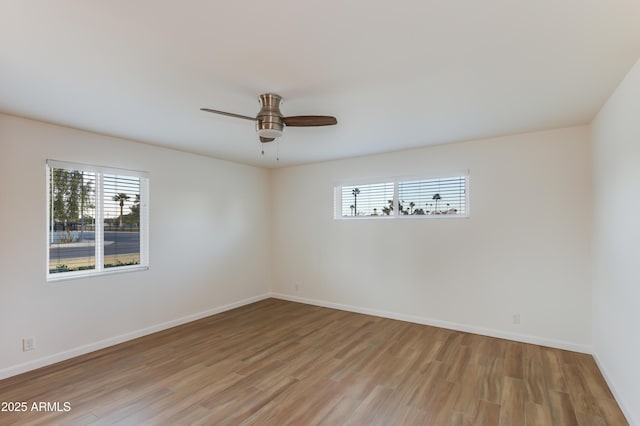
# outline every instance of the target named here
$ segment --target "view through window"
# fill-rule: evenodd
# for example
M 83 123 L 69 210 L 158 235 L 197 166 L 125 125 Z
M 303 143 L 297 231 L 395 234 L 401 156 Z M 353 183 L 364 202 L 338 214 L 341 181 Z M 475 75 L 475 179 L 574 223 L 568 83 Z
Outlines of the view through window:
M 144 172 L 111 169 L 94 166 L 60 162 L 48 160 L 49 225 L 48 230 L 48 278 L 53 279 L 65 277 L 97 274 L 116 268 L 136 269 L 147 266 L 146 250 L 147 228 L 147 196 L 148 179 Z
M 370 183 L 358 185 L 344 185 L 336 188 L 336 218 L 395 217 L 411 216 L 430 217 L 468 217 L 468 179 L 466 175 L 440 178 L 420 179 L 398 179 L 376 183 Z

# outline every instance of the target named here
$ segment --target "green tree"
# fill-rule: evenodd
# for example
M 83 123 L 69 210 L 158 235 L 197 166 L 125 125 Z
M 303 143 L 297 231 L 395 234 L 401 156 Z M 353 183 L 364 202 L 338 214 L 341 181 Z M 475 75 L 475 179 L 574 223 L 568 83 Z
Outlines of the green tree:
M 393 200 L 388 200 L 389 207 L 383 207 L 382 210 L 384 215 L 390 215 L 393 210 Z
M 85 178 L 84 172 L 72 170 L 58 169 L 53 169 L 51 176 L 50 196 L 52 201 L 53 209 L 52 216 L 53 221 L 65 223 L 74 222 L 82 219 L 85 215 L 87 210 L 95 207 L 91 202 L 94 191 L 92 187 L 92 180 Z
M 120 210 L 119 225 L 121 229 L 123 225 L 123 210 L 125 201 L 129 200 L 131 198 L 125 193 L 118 193 L 112 197 L 113 201 L 119 202 Z
M 50 196 L 52 201 L 52 212 L 49 212 L 53 215 L 52 220 L 58 222 L 66 222 L 67 218 L 65 196 L 67 192 L 67 181 L 68 171 L 61 169 L 53 169 L 51 177 L 51 192 Z
M 124 222 L 128 224 L 134 224 L 139 226 L 140 222 L 140 195 L 136 194 L 133 201 L 133 205 L 129 207 L 130 213 L 124 216 Z
M 407 215 L 408 213 L 408 211 L 404 209 L 403 203 L 406 202 L 403 200 L 398 202 L 398 214 Z
M 74 220 L 80 217 L 80 213 L 82 200 L 82 173 L 78 171 L 69 171 L 67 174 L 67 186 L 68 192 L 67 209 L 67 213 L 69 220 Z

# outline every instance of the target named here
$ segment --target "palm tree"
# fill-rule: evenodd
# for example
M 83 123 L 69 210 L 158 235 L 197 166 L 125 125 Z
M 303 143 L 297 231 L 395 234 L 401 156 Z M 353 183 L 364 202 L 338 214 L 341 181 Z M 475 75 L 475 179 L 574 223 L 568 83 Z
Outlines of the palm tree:
M 409 204 L 410 210 L 410 214 L 413 214 L 413 208 L 415 207 L 415 203 L 414 202 L 410 202 Z
M 435 199 L 435 211 L 436 215 L 438 211 L 437 209 L 438 201 L 441 200 L 441 197 L 439 193 L 436 193 L 432 198 L 434 201 Z
M 125 201 L 129 200 L 131 198 L 125 193 L 119 193 L 115 195 L 112 197 L 113 201 L 119 202 L 120 210 L 119 225 L 121 229 L 123 225 L 123 210 Z
M 354 215 L 354 211 L 355 207 L 352 203 L 352 205 L 350 205 L 351 213 L 352 217 Z
M 354 197 L 354 207 L 355 215 L 357 215 L 357 197 L 360 193 L 360 192 L 359 188 L 354 188 L 352 191 L 352 193 Z

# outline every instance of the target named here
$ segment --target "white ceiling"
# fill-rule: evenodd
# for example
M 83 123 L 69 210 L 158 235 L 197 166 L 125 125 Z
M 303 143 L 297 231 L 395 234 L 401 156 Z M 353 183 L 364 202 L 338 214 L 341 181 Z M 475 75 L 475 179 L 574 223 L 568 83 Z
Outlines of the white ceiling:
M 395 0 L 327 0 L 311 2 L 298 0 L 174 1 L 0 0 L 0 111 L 107 134 L 249 164 L 272 167 L 334 159 L 442 143 L 588 123 L 640 56 L 640 0 Z M 251 122 L 201 112 L 198 108 L 207 107 L 252 116 L 258 111 L 257 94 L 271 91 L 284 96 L 283 115 L 323 114 L 337 116 L 338 126 L 321 128 L 288 128 L 279 142 L 280 162 L 276 161 L 275 143 L 264 144 L 264 157 Z

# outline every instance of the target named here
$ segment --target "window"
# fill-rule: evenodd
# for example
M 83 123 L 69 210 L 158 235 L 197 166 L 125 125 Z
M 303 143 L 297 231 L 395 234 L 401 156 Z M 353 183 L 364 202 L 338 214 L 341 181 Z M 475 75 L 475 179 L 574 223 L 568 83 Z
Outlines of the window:
M 467 192 L 468 176 L 463 175 L 442 178 L 420 179 L 395 179 L 383 182 L 358 185 L 344 185 L 336 188 L 336 211 L 335 218 L 394 217 L 468 217 L 468 196 Z
M 353 186 L 343 186 L 341 191 L 342 201 L 342 217 L 361 216 L 374 216 L 393 213 L 389 208 L 393 200 L 394 186 L 393 182 Z
M 456 177 L 432 179 L 399 181 L 398 186 L 399 211 L 406 215 L 452 215 L 467 216 L 466 205 L 466 176 L 456 176 Z
M 47 164 L 48 198 L 48 245 L 47 276 L 49 281 L 68 278 L 148 268 L 148 173 L 48 160 Z

